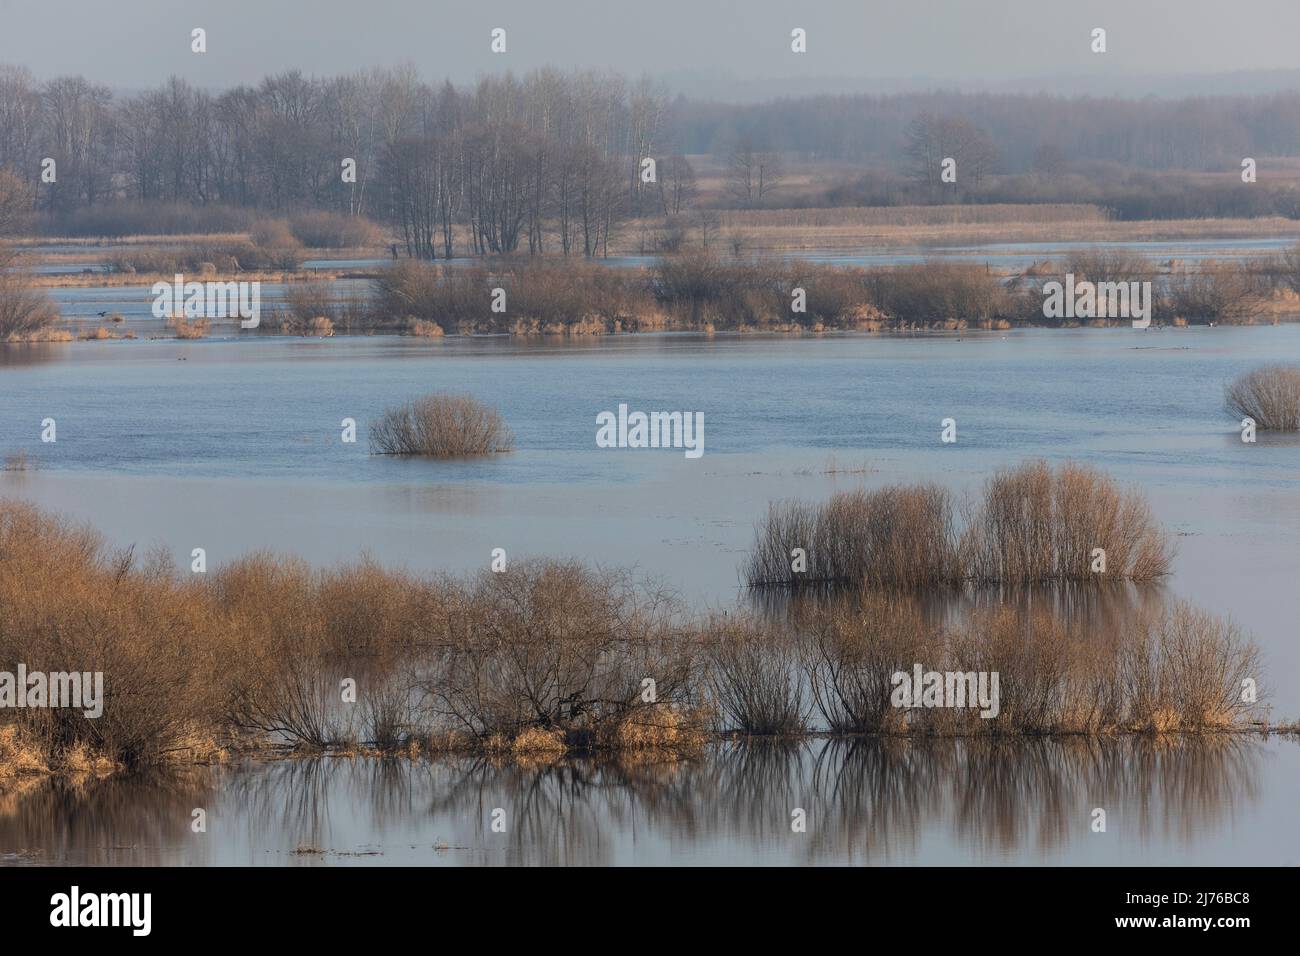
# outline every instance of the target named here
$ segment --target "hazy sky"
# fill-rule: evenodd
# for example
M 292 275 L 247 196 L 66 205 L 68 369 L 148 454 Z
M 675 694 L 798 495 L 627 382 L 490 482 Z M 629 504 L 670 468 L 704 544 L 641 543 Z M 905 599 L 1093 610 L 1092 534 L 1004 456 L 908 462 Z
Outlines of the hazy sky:
M 1105 88 L 1121 77 L 1130 93 L 1169 92 L 1170 76 L 1299 67 L 1300 0 L 894 0 L 394 0 L 0 0 L 0 62 L 25 64 L 42 79 L 71 72 L 120 88 L 150 87 L 173 72 L 209 89 L 225 87 L 290 67 L 324 75 L 410 60 L 428 77 L 467 81 L 485 72 L 524 71 L 542 65 L 614 68 L 626 74 L 656 74 L 687 93 L 779 92 L 788 78 L 790 91 L 858 86 L 864 80 L 892 79 L 955 87 L 1017 86 Z M 488 51 L 491 28 L 506 28 L 509 52 L 499 56 Z M 1093 27 L 1107 29 L 1109 51 L 1101 56 L 1089 51 Z M 808 54 L 790 53 L 790 29 L 808 30 Z M 208 53 L 190 53 L 190 29 L 207 29 Z

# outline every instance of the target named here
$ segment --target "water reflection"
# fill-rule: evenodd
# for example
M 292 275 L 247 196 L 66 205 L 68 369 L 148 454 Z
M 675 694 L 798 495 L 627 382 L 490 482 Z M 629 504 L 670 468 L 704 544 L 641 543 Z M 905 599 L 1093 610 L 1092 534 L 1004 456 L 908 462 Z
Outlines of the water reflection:
M 28 784 L 0 795 L 0 859 L 95 864 L 255 863 L 304 864 L 351 862 L 564 865 L 628 863 L 856 863 L 1069 861 L 1099 847 L 1089 830 L 1091 807 L 1107 807 L 1115 847 L 1157 847 L 1173 852 L 1234 827 L 1260 800 L 1273 753 L 1294 764 L 1295 744 L 1243 736 L 1198 739 L 1020 740 L 811 739 L 806 741 L 720 744 L 694 760 L 572 759 L 530 764 L 487 759 L 340 759 L 286 760 L 143 778 Z M 193 807 L 208 808 L 208 833 L 195 835 L 190 827 Z M 792 809 L 806 810 L 807 833 L 791 833 Z M 506 810 L 506 833 L 489 831 L 493 808 Z M 1250 817 L 1261 830 L 1274 825 L 1254 811 Z
M 8 343 L 0 342 L 0 367 L 10 367 L 33 366 L 67 359 L 71 344 L 66 342 L 38 343 Z
M 1040 612 L 1087 633 L 1113 633 L 1126 623 L 1162 614 L 1172 597 L 1164 584 L 1122 581 L 1096 582 L 1069 582 L 1035 585 L 1012 585 L 916 591 L 886 592 L 919 614 L 921 620 L 931 627 L 959 625 L 974 612 L 1007 607 L 1028 619 Z M 771 589 L 746 589 L 742 592 L 750 608 L 773 624 L 796 628 L 815 609 L 829 610 L 839 606 L 852 611 L 862 595 L 856 588 L 809 589 L 798 592 L 775 588 Z

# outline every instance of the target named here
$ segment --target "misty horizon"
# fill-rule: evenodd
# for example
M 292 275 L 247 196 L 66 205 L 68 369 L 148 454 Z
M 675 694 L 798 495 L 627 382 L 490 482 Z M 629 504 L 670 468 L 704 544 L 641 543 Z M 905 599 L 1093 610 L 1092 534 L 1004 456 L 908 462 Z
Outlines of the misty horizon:
M 257 81 L 264 75 L 297 68 L 310 75 L 335 75 L 411 63 L 425 79 L 463 84 L 508 71 L 520 76 L 542 67 L 603 70 L 653 78 L 673 94 L 698 99 L 745 101 L 820 94 L 936 91 L 1041 93 L 1135 98 L 1265 93 L 1300 87 L 1288 37 L 1300 27 L 1300 6 L 1275 0 L 1256 5 L 1249 18 L 1204 0 L 1180 4 L 1176 20 L 1153 5 L 1101 2 L 1063 12 L 1016 0 L 992 9 L 942 0 L 874 13 L 856 3 L 832 2 L 807 11 L 776 2 L 691 4 L 668 0 L 643 14 L 583 1 L 563 18 L 513 0 L 465 8 L 381 0 L 362 12 L 336 0 L 314 4 L 311 13 L 244 3 L 138 1 L 129 20 L 109 6 L 78 1 L 29 6 L 2 0 L 6 29 L 0 37 L 0 62 L 23 64 L 41 81 L 76 73 L 126 94 L 153 85 L 161 76 L 178 75 L 200 89 L 219 90 Z M 209 50 L 200 56 L 189 51 L 190 29 L 206 29 Z M 505 28 L 510 42 L 504 55 L 489 50 L 490 30 Z M 1088 48 L 1094 27 L 1107 29 L 1108 50 L 1100 56 Z M 807 54 L 790 52 L 790 29 L 807 30 Z

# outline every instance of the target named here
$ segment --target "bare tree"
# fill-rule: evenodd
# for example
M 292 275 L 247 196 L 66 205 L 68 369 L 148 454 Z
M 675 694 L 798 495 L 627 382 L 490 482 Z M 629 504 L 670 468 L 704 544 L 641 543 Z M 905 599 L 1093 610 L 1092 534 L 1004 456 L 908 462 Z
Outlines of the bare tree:
M 731 151 L 728 161 L 728 190 L 733 199 L 742 205 L 750 208 L 760 205 L 780 186 L 783 179 L 783 169 L 778 157 L 775 153 L 756 151 L 749 139 L 744 139 Z
M 674 154 L 663 161 L 659 166 L 659 197 L 664 216 L 679 216 L 694 200 L 697 190 L 695 173 L 690 163 L 684 155 Z

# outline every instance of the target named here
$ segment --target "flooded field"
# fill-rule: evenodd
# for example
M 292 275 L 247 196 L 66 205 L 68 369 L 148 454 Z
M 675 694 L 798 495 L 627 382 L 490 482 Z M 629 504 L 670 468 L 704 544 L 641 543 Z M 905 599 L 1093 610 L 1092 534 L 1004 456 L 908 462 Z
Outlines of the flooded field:
M 10 347 L 0 351 L 0 453 L 26 452 L 34 467 L 0 473 L 0 491 L 93 523 L 116 544 L 163 545 L 182 561 L 198 546 L 215 566 L 259 547 L 302 556 L 318 566 L 369 556 L 414 570 L 462 573 L 486 567 L 493 549 L 632 569 L 661 581 L 694 608 L 726 609 L 747 601 L 738 572 L 769 501 L 822 498 L 838 489 L 935 480 L 959 494 L 976 488 L 998 468 L 1032 457 L 1087 462 L 1142 490 L 1179 545 L 1172 576 L 1154 589 L 1232 619 L 1261 644 L 1273 718 L 1300 715 L 1294 555 L 1300 543 L 1300 441 L 1272 437 L 1245 446 L 1221 403 L 1224 382 L 1255 364 L 1300 352 L 1300 326 L 1248 328 L 1049 330 L 897 336 L 778 337 L 669 335 L 530 342 L 511 338 L 145 341 Z M 0 858 L 29 863 L 673 863 L 1296 863 L 1294 844 L 1277 840 L 1296 801 L 1300 750 L 1292 740 L 1248 737 L 1158 744 L 1137 741 L 989 743 L 809 740 L 787 748 L 717 745 L 686 761 L 565 760 L 519 764 L 486 760 L 325 759 L 239 763 L 182 775 L 34 784 L 0 797 Z M 364 427 L 387 406 L 439 388 L 468 392 L 497 406 L 515 434 L 515 451 L 469 462 L 400 460 L 368 454 Z M 702 411 L 705 455 L 692 461 L 679 450 L 599 449 L 594 442 L 596 414 L 619 407 Z M 495 807 L 517 816 L 509 837 L 495 837 L 482 823 Z M 1105 803 L 1114 822 L 1106 835 L 1088 831 L 1089 808 Z M 810 824 L 803 842 L 791 842 L 790 811 L 805 808 Z M 208 809 L 207 837 L 189 832 L 191 808 Z M 360 442 L 340 442 L 340 422 L 357 420 Z M 58 442 L 40 443 L 41 421 L 58 420 Z M 941 419 L 956 419 L 957 443 L 940 442 Z

